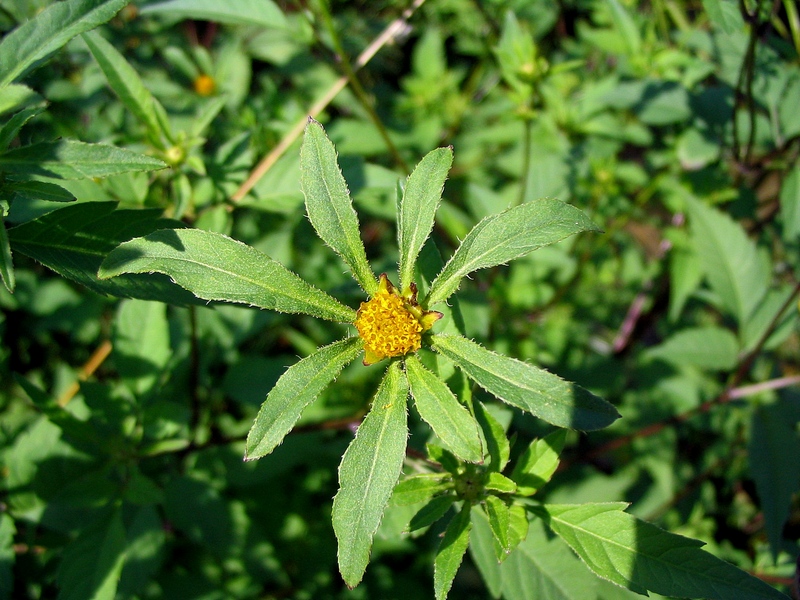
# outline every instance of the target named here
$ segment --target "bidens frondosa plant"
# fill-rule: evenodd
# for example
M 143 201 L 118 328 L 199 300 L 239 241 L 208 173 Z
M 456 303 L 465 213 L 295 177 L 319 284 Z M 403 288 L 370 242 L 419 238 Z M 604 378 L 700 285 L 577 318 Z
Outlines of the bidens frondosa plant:
M 463 336 L 457 325 L 457 302 L 447 303 L 466 275 L 477 270 L 500 265 L 576 233 L 597 229 L 581 211 L 554 199 L 544 199 L 517 206 L 479 221 L 440 270 L 438 254 L 429 238 L 452 157 L 451 148 L 436 149 L 423 158 L 406 182 L 398 206 L 399 267 L 396 287 L 385 274 L 377 278 L 367 260 L 356 215 L 332 145 L 319 124 L 309 121 L 301 151 L 301 178 L 308 216 L 319 237 L 340 256 L 367 297 L 357 310 L 343 304 L 252 247 L 216 233 L 192 229 L 163 229 L 119 245 L 105 260 L 98 275 L 105 278 L 127 273 L 163 273 L 201 299 L 242 303 L 262 308 L 309 315 L 354 326 L 356 333 L 313 352 L 285 371 L 267 396 L 247 437 L 246 459 L 255 459 L 270 453 L 292 429 L 303 411 L 359 355 L 366 365 L 386 361 L 386 370 L 366 416 L 342 458 L 332 512 L 341 575 L 351 588 L 360 582 L 368 564 L 372 541 L 391 496 L 393 505 L 421 505 L 408 530 L 423 528 L 452 513 L 434 562 L 434 586 L 437 599 L 446 597 L 473 532 L 484 548 L 493 548 L 497 561 L 483 561 L 481 571 L 493 569 L 518 546 L 555 533 L 599 576 L 641 594 L 649 590 L 668 596 L 737 598 L 744 592 L 755 598 L 774 598 L 774 589 L 699 548 L 702 543 L 665 532 L 624 512 L 625 503 L 549 505 L 530 498 L 554 474 L 566 436 L 562 428 L 528 446 L 509 471 L 510 445 L 504 431 L 481 402 L 473 401 L 470 385 L 460 385 L 458 397 L 439 374 L 460 369 L 463 383 L 471 380 L 497 398 L 558 427 L 589 430 L 605 427 L 620 416 L 609 403 L 543 369 L 493 352 Z M 398 484 L 408 444 L 407 398 L 437 438 L 426 446 L 430 460 Z
M 309 315 L 354 326 L 355 333 L 310 354 L 286 370 L 268 394 L 249 433 L 246 444 L 246 460 L 256 459 L 271 452 L 291 430 L 305 409 L 359 355 L 365 364 L 388 362 L 368 412 L 343 456 L 332 514 L 341 574 L 349 587 L 359 584 L 368 563 L 372 541 L 393 492 L 395 504 L 423 504 L 409 528 L 426 527 L 455 508 L 435 559 L 434 584 L 437 599 L 446 597 L 469 542 L 472 525 L 489 534 L 499 562 L 527 537 L 529 519 L 536 517 L 563 540 L 599 575 L 636 591 L 647 589 L 670 595 L 679 593 L 662 583 L 681 580 L 687 562 L 703 566 L 701 572 L 723 572 L 732 585 L 760 585 L 742 572 L 699 549 L 696 542 L 666 533 L 623 512 L 625 504 L 571 505 L 539 505 L 530 498 L 554 473 L 564 441 L 563 430 L 533 442 L 506 475 L 510 447 L 503 430 L 481 403 L 472 401 L 470 386 L 461 386 L 458 397 L 438 373 L 440 365 L 455 365 L 462 374 L 500 400 L 561 428 L 591 430 L 605 427 L 619 417 L 613 406 L 583 389 L 533 365 L 492 352 L 460 334 L 449 299 L 469 273 L 509 262 L 542 246 L 597 227 L 579 210 L 552 198 L 525 203 L 479 221 L 434 278 L 430 274 L 432 261 L 426 258 L 424 274 L 417 267 L 421 257 L 439 256 L 429 239 L 452 157 L 451 148 L 441 148 L 426 154 L 405 183 L 398 206 L 399 267 L 396 287 L 385 273 L 377 278 L 367 261 L 356 214 L 333 147 L 319 124 L 310 120 L 301 149 L 301 177 L 308 217 L 320 238 L 340 256 L 367 297 L 357 310 L 345 305 L 254 248 L 220 234 L 193 229 L 163 229 L 120 245 L 106 258 L 98 274 L 105 278 L 127 273 L 163 273 L 201 299 L 242 303 L 262 308 Z M 408 437 L 407 398 L 437 438 L 427 446 L 429 456 L 442 470 L 418 473 L 399 483 Z M 640 579 L 651 570 L 648 564 L 629 572 L 619 565 L 648 559 L 648 547 L 620 544 L 616 536 L 639 535 L 657 545 L 666 541 L 675 553 L 674 566 L 652 547 L 656 571 L 675 574 L 644 586 Z M 620 547 L 631 550 L 617 562 L 607 563 L 608 552 L 624 552 Z M 610 547 L 596 541 L 614 536 Z M 721 586 L 717 577 L 707 585 Z

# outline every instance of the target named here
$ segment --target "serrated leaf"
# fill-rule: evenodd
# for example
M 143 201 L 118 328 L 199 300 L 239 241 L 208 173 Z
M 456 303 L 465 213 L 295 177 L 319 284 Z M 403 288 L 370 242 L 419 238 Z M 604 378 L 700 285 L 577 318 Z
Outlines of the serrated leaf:
M 485 389 L 503 401 L 528 412 L 554 425 L 582 430 L 594 430 L 606 427 L 620 416 L 612 405 L 587 391 L 553 374 L 518 360 L 496 354 L 461 336 L 437 334 L 432 337 L 432 348 L 447 357 L 466 372 L 468 376 Z
M 393 504 L 400 506 L 410 505 L 425 501 L 434 495 L 452 487 L 452 479 L 448 473 L 419 473 L 405 478 L 397 484 L 393 491 L 392 500 Z
M 492 495 L 488 495 L 485 499 L 484 507 L 493 536 L 496 555 L 498 562 L 502 562 L 507 556 L 511 549 L 509 536 L 510 516 L 509 506 L 502 500 L 496 496 Z
M 70 0 L 50 5 L 31 20 L 26 22 L 4 37 L 0 45 L 0 87 L 5 86 L 37 66 L 76 35 L 92 29 L 110 20 L 130 0 Z
M 492 415 L 483 404 L 479 402 L 474 402 L 475 406 L 476 418 L 482 429 L 486 442 L 488 457 L 486 467 L 493 472 L 501 472 L 507 464 L 510 457 L 510 445 L 508 439 L 502 426 Z
M 109 85 L 127 109 L 146 127 L 151 141 L 159 148 L 165 149 L 172 136 L 170 132 L 164 129 L 157 115 L 154 105 L 158 102 L 145 86 L 137 72 L 115 48 L 95 31 L 83 33 L 82 37 L 105 75 Z
M 444 183 L 453 161 L 453 153 L 451 148 L 439 148 L 428 153 L 415 168 L 407 181 L 401 200 L 397 222 L 398 228 L 398 240 L 400 253 L 399 268 L 399 282 L 402 290 L 406 290 L 414 280 L 415 262 L 433 227 L 435 214 L 441 199 Z
M 164 227 L 183 227 L 182 223 L 161 218 L 161 211 L 152 209 L 140 210 L 115 210 L 116 202 L 91 202 L 71 205 L 48 213 L 39 218 L 13 228 L 8 231 L 12 249 L 38 261 L 63 276 L 78 282 L 100 294 L 160 301 L 175 304 L 201 304 L 194 296 L 172 283 L 164 276 L 127 275 L 112 281 L 104 281 L 97 278 L 97 272 L 104 258 L 122 242 Z
M 352 204 L 347 186 L 338 164 L 335 148 L 318 122 L 310 120 L 306 128 L 301 150 L 301 184 L 305 199 L 307 214 L 319 237 L 339 255 L 347 265 L 358 283 L 369 296 L 373 296 L 377 290 L 378 282 L 368 263 L 363 243 L 360 236 L 359 221 Z
M 773 557 L 776 561 L 783 544 L 783 527 L 789 515 L 792 497 L 797 491 L 800 484 L 800 438 L 797 431 L 796 424 L 800 415 L 797 408 L 792 415 L 792 403 L 780 401 L 774 404 L 758 407 L 752 417 L 751 432 L 748 446 L 749 470 L 756 485 L 760 506 L 763 512 L 767 537 Z
M 563 449 L 566 438 L 566 430 L 560 429 L 542 438 L 533 441 L 518 459 L 512 472 L 511 479 L 517 483 L 517 494 L 528 496 L 532 495 L 545 484 L 549 481 L 557 468 L 560 461 L 560 454 Z
M 783 228 L 782 231 L 782 237 L 788 243 L 795 243 L 800 235 L 800 166 L 795 166 L 785 178 L 782 184 L 779 197 L 780 201 L 780 217 Z
M 435 375 L 424 367 L 416 355 L 409 355 L 405 361 L 407 379 L 417 410 L 422 418 L 453 454 L 465 461 L 476 463 L 483 461 L 483 449 L 477 423 L 467 408 L 461 404 L 446 384 Z
M 60 591 L 58 600 L 111 600 L 115 598 L 118 583 L 123 564 L 126 545 L 126 535 L 120 511 L 115 509 L 111 514 L 86 528 L 64 551 L 57 575 Z
M 339 322 L 352 322 L 355 318 L 355 310 L 345 306 L 321 290 L 313 286 L 266 255 L 252 247 L 218 233 L 194 229 L 164 229 L 122 244 L 108 255 L 97 274 L 104 279 L 127 273 L 164 273 L 176 283 L 201 299 L 245 304 L 261 308 L 291 313 L 300 313 Z
M 453 581 L 469 544 L 470 531 L 472 527 L 470 512 L 471 506 L 465 502 L 460 511 L 453 517 L 447 527 L 434 560 L 434 588 L 436 600 L 443 600 L 447 597 Z
M 177 18 L 203 20 L 226 24 L 239 25 L 257 25 L 261 27 L 276 28 L 287 28 L 285 17 L 276 4 L 270 0 L 238 0 L 234 2 L 220 2 L 216 0 L 169 0 L 169 1 L 151 4 L 141 8 L 141 14 L 162 14 Z
M 511 494 L 516 492 L 517 486 L 515 482 L 507 477 L 498 472 L 490 471 L 486 475 L 486 480 L 484 485 L 485 489 L 505 494 Z
M 395 361 L 390 364 L 375 396 L 369 413 L 359 427 L 355 437 L 344 454 L 339 470 L 340 487 L 333 501 L 332 521 L 338 544 L 338 557 L 339 569 L 346 584 L 352 588 L 360 582 L 368 563 L 373 536 L 379 525 L 385 508 L 400 474 L 405 453 L 407 436 L 407 418 L 406 405 L 408 393 L 407 383 L 400 369 L 400 363 Z
M 763 262 L 753 241 L 749 239 L 741 226 L 727 215 L 696 200 L 687 199 L 694 244 L 707 279 L 725 309 L 743 326 L 766 293 L 770 277 L 770 267 Z
M 597 575 L 643 595 L 649 591 L 668 596 L 688 598 L 707 598 L 717 600 L 765 599 L 786 600 L 786 596 L 762 581 L 701 549 L 703 542 L 670 533 L 624 512 L 625 503 L 606 503 L 577 505 L 545 505 L 539 510 L 550 528 L 566 542 Z
M 11 250 L 8 235 L 6 230 L 5 221 L 2 209 L 0 207 L 0 278 L 8 291 L 13 293 L 15 286 L 15 278 Z
M 102 177 L 133 171 L 148 171 L 166 168 L 167 164 L 156 158 L 144 155 L 125 149 L 103 144 L 90 144 L 73 140 L 56 140 L 58 141 L 36 143 L 9 150 L 0 155 L 0 169 L 13 176 L 38 176 L 71 179 Z
M 582 231 L 599 231 L 596 225 L 579 209 L 555 199 L 544 198 L 517 206 L 482 220 L 469 232 L 433 283 L 425 301 L 427 308 L 444 301 L 457 290 L 463 277 L 474 271 L 503 264 L 520 257 L 540 247 L 557 242 Z
M 316 399 L 319 395 L 337 376 L 345 365 L 354 360 L 363 347 L 361 339 L 356 337 L 345 339 L 322 348 L 291 366 L 278 380 L 262 405 L 247 438 L 245 460 L 253 460 L 270 453 L 283 439 L 300 417 L 304 408 Z
M 50 201 L 51 202 L 73 202 L 76 198 L 73 194 L 64 188 L 56 184 L 42 181 L 31 180 L 29 181 L 7 181 L 5 187 L 19 196 L 29 199 Z
M 735 335 L 728 330 L 720 327 L 709 326 L 683 329 L 673 334 L 659 345 L 646 350 L 644 354 L 649 359 L 660 359 L 675 365 L 693 365 L 697 367 L 713 370 L 729 370 L 736 366 L 739 349 L 739 344 Z
M 454 494 L 443 495 L 435 496 L 413 516 L 408 526 L 407 531 L 412 532 L 422 528 L 430 526 L 444 516 L 457 499 Z

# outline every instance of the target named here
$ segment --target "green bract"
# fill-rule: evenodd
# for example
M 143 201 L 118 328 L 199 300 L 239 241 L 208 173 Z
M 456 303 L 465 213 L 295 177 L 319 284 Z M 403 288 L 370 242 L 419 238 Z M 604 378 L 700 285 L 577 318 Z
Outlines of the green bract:
M 460 511 L 448 528 L 436 564 L 436 597 L 445 597 L 467 545 L 472 503 L 488 502 L 489 519 L 497 535 L 502 555 L 509 553 L 524 537 L 524 510 L 499 496 L 516 492 L 517 484 L 499 472 L 506 461 L 496 457 L 502 430 L 490 426 L 490 414 L 455 395 L 448 385 L 413 353 L 388 358 L 388 368 L 369 411 L 340 463 L 340 488 L 333 505 L 333 524 L 339 543 L 339 567 L 347 585 L 358 585 L 368 563 L 372 539 L 401 472 L 407 437 L 407 400 L 410 393 L 421 416 L 445 446 L 436 459 L 453 467 L 455 491 L 435 498 L 431 508 L 417 519 L 421 527 L 441 517 L 454 501 L 463 501 Z M 416 297 L 419 274 L 415 263 L 432 230 L 443 187 L 453 159 L 451 148 L 440 148 L 426 155 L 407 180 L 398 208 L 399 289 L 381 284 L 369 265 L 361 238 L 358 218 L 337 161 L 335 149 L 318 122 L 309 121 L 301 152 L 301 174 L 308 216 L 319 237 L 342 258 L 360 287 L 369 295 L 392 294 L 416 318 L 430 314 L 429 309 L 446 301 L 458 288 L 463 278 L 476 270 L 496 266 L 577 233 L 598 229 L 580 210 L 550 198 L 520 205 L 482 220 L 473 228 L 430 286 L 428 297 Z M 306 314 L 336 322 L 354 323 L 357 313 L 255 249 L 220 234 L 190 229 L 164 229 L 122 244 L 107 257 L 100 270 L 101 278 L 138 273 L 162 273 L 203 300 L 241 303 L 285 312 Z M 471 379 L 501 400 L 560 427 L 588 430 L 606 427 L 620 416 L 608 402 L 535 366 L 496 354 L 457 334 L 423 333 L 423 344 L 454 363 Z M 296 423 L 305 407 L 365 348 L 360 337 L 349 337 L 313 352 L 288 369 L 270 391 L 250 431 L 246 446 L 246 459 L 256 459 L 272 451 Z M 535 492 L 532 481 L 548 479 L 557 464 L 557 452 L 544 469 L 524 468 L 525 493 Z

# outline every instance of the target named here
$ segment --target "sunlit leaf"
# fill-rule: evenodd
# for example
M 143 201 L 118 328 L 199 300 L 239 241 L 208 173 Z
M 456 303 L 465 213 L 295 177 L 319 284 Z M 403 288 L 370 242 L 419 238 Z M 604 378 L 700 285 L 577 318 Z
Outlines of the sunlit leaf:
M 141 9 L 142 14 L 161 14 L 184 19 L 203 20 L 235 25 L 257 25 L 261 27 L 276 28 L 283 28 L 287 26 L 285 17 L 276 4 L 270 0 L 237 0 L 233 2 L 220 2 L 216 0 L 169 0 L 164 2 L 149 4 Z
M 109 278 L 127 273 L 163 273 L 199 298 L 206 300 L 231 302 L 291 313 L 301 313 L 340 322 L 353 322 L 356 312 L 343 305 L 323 291 L 311 285 L 269 257 L 254 248 L 221 234 L 195 229 L 172 230 L 168 229 L 154 232 L 144 237 L 134 239 L 121 245 L 108 255 L 99 272 L 100 278 Z
M 439 546 L 434 561 L 434 590 L 436 600 L 442 600 L 446 598 L 469 543 L 470 531 L 472 526 L 470 514 L 470 505 L 466 502 L 449 523 Z
M 248 434 L 245 459 L 249 460 L 258 458 L 271 452 L 283 439 L 300 417 L 304 408 L 316 399 L 321 392 L 332 382 L 346 364 L 354 360 L 364 346 L 360 338 L 348 338 L 322 348 L 288 368 L 269 393 L 260 410 Z
M 344 454 L 339 470 L 340 487 L 334 499 L 332 513 L 333 528 L 337 538 L 339 569 L 346 584 L 352 588 L 361 581 L 368 562 L 374 534 L 377 530 L 387 503 L 400 474 L 406 447 L 407 429 L 407 414 L 406 405 L 408 393 L 407 383 L 401 371 L 399 362 L 392 362 L 372 402 L 372 408 L 359 427 L 355 437 Z
M 585 430 L 599 429 L 607 426 L 620 417 L 613 406 L 587 391 L 553 374 L 523 362 L 491 352 L 478 344 L 460 336 L 438 334 L 432 337 L 433 348 L 454 362 L 482 387 L 502 400 L 557 426 Z
M 596 225 L 579 209 L 554 199 L 544 198 L 520 205 L 482 220 L 471 230 L 433 283 L 426 300 L 428 308 L 444 301 L 457 290 L 463 277 L 476 270 L 495 266 L 509 262 L 543 246 L 557 242 L 576 233 L 584 231 L 599 231 Z

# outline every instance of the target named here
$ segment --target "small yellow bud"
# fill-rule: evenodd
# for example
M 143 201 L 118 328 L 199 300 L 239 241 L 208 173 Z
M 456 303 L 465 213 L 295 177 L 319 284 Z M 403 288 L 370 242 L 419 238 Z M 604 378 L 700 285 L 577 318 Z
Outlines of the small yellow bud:
M 201 96 L 210 96 L 216 91 L 216 82 L 212 77 L 206 74 L 200 74 L 195 79 L 193 85 L 196 93 Z

